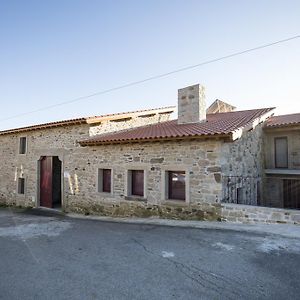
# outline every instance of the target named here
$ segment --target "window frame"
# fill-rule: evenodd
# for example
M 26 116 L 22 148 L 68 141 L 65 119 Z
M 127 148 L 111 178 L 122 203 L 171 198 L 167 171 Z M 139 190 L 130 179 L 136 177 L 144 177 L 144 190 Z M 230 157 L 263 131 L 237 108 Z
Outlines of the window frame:
M 161 203 L 169 204 L 173 204 L 184 205 L 190 204 L 191 200 L 190 181 L 190 173 L 191 169 L 186 166 L 182 166 L 176 165 L 171 164 L 173 165 L 162 166 L 161 175 Z M 168 172 L 171 171 L 184 171 L 185 173 L 185 201 L 176 200 L 170 199 L 168 197 Z
M 96 190 L 98 194 L 109 195 L 113 195 L 113 175 L 114 173 L 113 168 L 104 166 L 102 168 L 102 166 L 97 168 Z M 110 191 L 104 191 L 103 189 L 104 181 L 103 170 L 110 170 Z
M 144 170 L 130 170 L 131 182 L 131 187 L 130 192 L 131 190 L 130 196 L 133 196 L 140 197 L 144 198 L 145 180 L 144 176 L 145 178 Z M 142 179 L 142 185 L 140 188 L 137 184 L 139 175 Z M 141 190 L 141 193 L 138 191 Z
M 27 136 L 20 136 L 19 139 L 19 145 L 18 143 L 19 147 L 18 152 L 19 155 L 23 155 L 27 154 L 28 145 Z M 21 143 L 21 140 L 25 140 L 25 143 L 23 143 L 25 144 Z M 21 147 L 24 145 L 24 152 L 23 153 L 23 148 Z
M 125 200 L 140 201 L 147 201 L 147 187 L 148 169 L 143 165 L 131 165 L 125 172 Z M 143 184 L 144 182 L 143 195 L 144 196 L 137 195 L 133 195 L 132 192 L 132 171 L 143 171 L 144 175 Z
M 288 140 L 287 136 L 284 136 L 280 137 L 274 137 L 274 162 L 275 168 L 280 169 L 287 169 L 289 164 L 288 150 L 289 148 L 288 144 Z M 286 142 L 286 166 L 284 166 L 282 167 L 277 165 L 277 152 L 276 141 L 279 140 L 285 140 Z
M 26 191 L 26 181 L 24 177 L 18 177 L 17 184 L 17 194 L 20 195 L 25 195 Z M 23 185 L 20 186 L 20 182 L 24 183 L 23 184 Z
M 167 172 L 167 183 L 166 181 L 167 187 L 167 199 L 173 201 L 180 201 L 185 202 L 186 200 L 186 172 L 184 171 L 174 170 L 170 170 L 168 171 Z M 174 198 L 174 193 L 172 183 L 172 174 L 184 174 L 184 199 L 182 199 L 178 197 L 176 199 L 176 195 Z

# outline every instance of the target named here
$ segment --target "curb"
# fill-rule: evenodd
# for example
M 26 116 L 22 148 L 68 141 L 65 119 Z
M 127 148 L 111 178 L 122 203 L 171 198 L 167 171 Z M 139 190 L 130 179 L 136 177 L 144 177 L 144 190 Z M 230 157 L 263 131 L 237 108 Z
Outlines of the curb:
M 101 216 L 87 216 L 73 213 L 69 213 L 65 215 L 67 218 L 97 221 L 103 222 L 118 223 L 130 224 L 137 225 L 145 225 L 164 226 L 171 227 L 188 228 L 197 229 L 220 230 L 227 230 L 239 232 L 245 232 L 261 234 L 267 234 L 278 235 L 287 237 L 292 238 L 300 238 L 300 225 L 284 224 L 248 224 L 236 223 L 224 222 L 202 221 L 195 221 L 173 220 L 168 219 L 146 218 L 121 218 Z

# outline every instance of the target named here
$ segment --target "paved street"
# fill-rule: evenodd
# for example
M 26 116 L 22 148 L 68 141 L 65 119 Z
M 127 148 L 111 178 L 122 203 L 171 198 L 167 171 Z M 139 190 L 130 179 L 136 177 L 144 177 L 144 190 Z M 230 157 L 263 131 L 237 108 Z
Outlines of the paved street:
M 0 209 L 0 299 L 150 299 L 299 299 L 300 291 L 300 239 L 273 234 L 219 229 L 211 229 L 183 228 L 151 225 L 116 223 L 92 220 L 75 219 L 62 216 L 43 216 L 31 211 Z

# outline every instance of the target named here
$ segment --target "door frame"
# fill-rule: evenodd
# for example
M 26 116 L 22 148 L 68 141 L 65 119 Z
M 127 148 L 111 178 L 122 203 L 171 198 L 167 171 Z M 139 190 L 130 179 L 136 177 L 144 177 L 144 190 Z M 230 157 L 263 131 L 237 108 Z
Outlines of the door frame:
M 37 208 L 42 207 L 40 204 L 40 190 L 41 170 L 41 161 L 42 157 L 52 157 L 56 156 L 61 162 L 61 210 L 64 210 L 65 206 L 64 191 L 64 164 L 63 155 L 59 155 L 54 153 L 49 154 L 51 155 L 43 154 L 39 155 L 38 159 L 36 160 L 37 162 L 37 183 L 36 192 L 37 190 L 36 197 L 35 205 Z

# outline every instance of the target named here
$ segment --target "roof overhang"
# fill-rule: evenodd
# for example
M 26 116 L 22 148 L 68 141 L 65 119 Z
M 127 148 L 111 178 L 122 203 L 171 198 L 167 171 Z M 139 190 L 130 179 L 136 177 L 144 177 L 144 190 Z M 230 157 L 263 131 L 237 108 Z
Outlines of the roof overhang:
M 157 142 L 173 141 L 180 140 L 203 140 L 214 139 L 228 141 L 226 142 L 232 141 L 232 135 L 231 133 L 229 134 L 210 134 L 194 136 L 189 136 L 167 137 L 148 138 L 140 139 L 132 139 L 130 140 L 126 139 L 122 140 L 102 141 L 85 140 L 81 141 L 77 141 L 82 147 L 91 146 L 107 145 L 112 144 L 129 144 L 136 143 Z
M 267 126 L 264 127 L 264 131 L 267 132 L 276 132 L 293 131 L 299 131 L 300 129 L 300 125 L 299 123 L 295 123 L 293 124 L 285 124 L 281 125 Z

